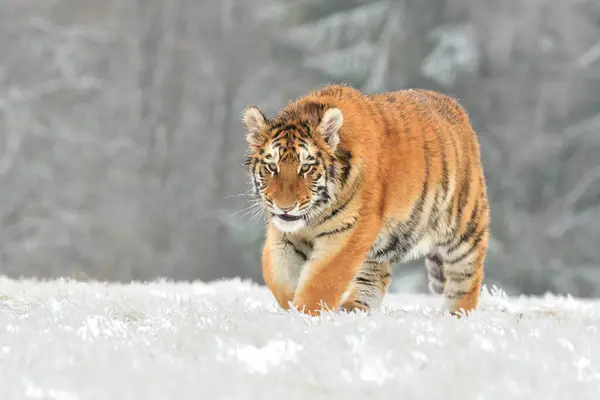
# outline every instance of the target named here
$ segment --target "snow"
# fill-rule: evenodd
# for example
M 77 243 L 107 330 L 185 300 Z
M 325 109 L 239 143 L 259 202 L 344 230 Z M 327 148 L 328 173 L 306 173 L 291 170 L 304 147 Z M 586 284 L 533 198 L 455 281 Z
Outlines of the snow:
M 600 301 L 587 301 L 549 295 L 537 298 L 510 298 L 498 290 L 484 291 L 479 311 L 462 320 L 437 311 L 443 299 L 419 294 L 389 294 L 381 310 L 370 313 L 333 314 L 317 318 L 278 310 L 267 288 L 236 279 L 209 283 L 177 283 L 162 281 L 124 285 L 89 282 L 17 280 L 0 278 L 0 391 L 2 399 L 51 399 L 55 400 L 130 399 L 406 399 L 600 399 Z

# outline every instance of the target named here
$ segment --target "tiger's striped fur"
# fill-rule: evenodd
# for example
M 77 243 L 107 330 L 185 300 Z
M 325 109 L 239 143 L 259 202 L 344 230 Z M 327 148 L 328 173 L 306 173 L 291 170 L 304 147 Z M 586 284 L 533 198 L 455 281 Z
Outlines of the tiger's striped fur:
M 453 313 L 473 310 L 478 304 L 488 239 L 489 211 L 478 140 L 465 111 L 455 100 L 436 92 L 425 90 L 408 90 L 366 95 L 348 86 L 331 85 L 307 95 L 290 104 L 269 121 L 257 107 L 248 107 L 243 114 L 249 148 L 246 164 L 257 195 L 269 212 L 266 238 L 262 256 L 263 274 L 266 283 L 281 306 L 287 308 L 291 305 L 317 315 L 323 306 L 330 309 L 368 309 L 379 306 L 391 282 L 390 265 L 425 256 L 431 292 L 445 295 L 447 307 Z

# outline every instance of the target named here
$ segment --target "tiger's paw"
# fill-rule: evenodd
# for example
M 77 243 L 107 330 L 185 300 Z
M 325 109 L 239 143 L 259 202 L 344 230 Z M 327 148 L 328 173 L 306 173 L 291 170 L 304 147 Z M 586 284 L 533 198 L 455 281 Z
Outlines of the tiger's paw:
M 370 309 L 369 305 L 364 302 L 357 300 L 348 299 L 339 307 L 339 311 L 350 312 L 354 312 L 359 311 L 368 312 L 371 310 Z
M 315 316 L 319 316 L 321 313 L 326 312 L 332 309 L 335 309 L 335 307 L 330 307 L 329 304 L 333 304 L 335 302 L 327 302 L 317 298 L 309 296 L 296 295 L 292 303 L 295 308 L 301 312 L 308 315 Z

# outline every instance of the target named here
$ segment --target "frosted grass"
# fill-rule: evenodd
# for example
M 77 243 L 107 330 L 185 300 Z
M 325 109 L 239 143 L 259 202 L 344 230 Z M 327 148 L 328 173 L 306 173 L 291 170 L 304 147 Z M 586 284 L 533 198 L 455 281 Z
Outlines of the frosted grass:
M 174 283 L 165 281 L 124 285 L 62 281 L 39 282 L 0 279 L 0 399 L 179 399 L 445 399 L 600 399 L 600 303 L 553 296 L 534 298 L 509 298 L 500 291 L 484 292 L 479 312 L 460 320 L 438 312 L 441 299 L 424 295 L 388 295 L 382 309 L 371 314 L 337 314 L 316 318 L 279 310 L 267 289 L 238 279 L 211 283 Z

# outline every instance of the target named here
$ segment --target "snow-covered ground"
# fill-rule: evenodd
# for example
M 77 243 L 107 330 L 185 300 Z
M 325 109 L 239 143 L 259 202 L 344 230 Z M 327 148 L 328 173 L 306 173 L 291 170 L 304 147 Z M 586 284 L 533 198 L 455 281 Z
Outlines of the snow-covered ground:
M 224 399 L 485 399 L 600 399 L 600 303 L 553 297 L 535 298 L 508 298 L 500 293 L 485 292 L 478 313 L 461 320 L 437 312 L 440 299 L 423 295 L 388 295 L 382 310 L 370 314 L 338 314 L 315 318 L 278 310 L 266 288 L 237 280 L 193 284 L 162 282 L 126 285 L 64 281 L 41 282 L 0 279 L 0 396 L 1 400 L 24 399 L 140 399 L 193 400 Z

